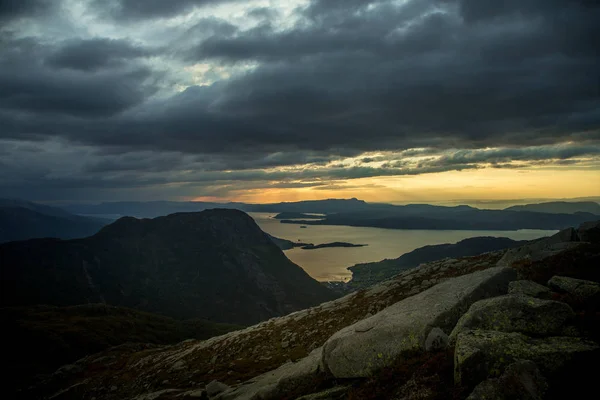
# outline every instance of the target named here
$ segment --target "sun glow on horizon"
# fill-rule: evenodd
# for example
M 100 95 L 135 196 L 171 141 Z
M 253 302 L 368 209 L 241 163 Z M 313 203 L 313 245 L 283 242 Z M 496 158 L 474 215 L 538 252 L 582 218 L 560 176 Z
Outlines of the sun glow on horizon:
M 405 176 L 375 177 L 333 181 L 310 187 L 290 188 L 266 187 L 262 188 L 237 190 L 232 191 L 230 196 L 200 196 L 189 199 L 195 201 L 213 201 L 217 202 L 228 201 L 252 203 L 270 203 L 355 197 L 370 202 L 384 202 L 388 203 L 445 201 L 474 199 L 483 200 L 505 200 L 514 199 L 517 192 L 521 198 L 543 198 L 552 199 L 584 197 L 600 197 L 600 171 L 596 170 L 525 169 L 479 169 Z

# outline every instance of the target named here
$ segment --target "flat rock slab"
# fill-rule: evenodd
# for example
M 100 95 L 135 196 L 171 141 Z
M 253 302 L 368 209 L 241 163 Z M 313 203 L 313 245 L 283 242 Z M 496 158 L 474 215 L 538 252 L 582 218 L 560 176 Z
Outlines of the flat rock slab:
M 455 373 L 455 384 L 468 387 L 473 387 L 486 379 L 500 376 L 507 366 L 518 360 L 530 360 L 536 363 L 544 375 L 549 378 L 558 371 L 566 367 L 576 367 L 589 368 L 590 362 L 597 357 L 600 347 L 596 343 L 575 337 L 553 337 L 534 339 L 519 333 L 509 333 L 493 331 L 473 330 L 460 333 L 457 338 L 454 357 Z
M 600 303 L 600 284 L 596 282 L 560 276 L 553 276 L 548 282 L 548 286 L 555 290 L 568 293 L 580 300 L 586 302 L 591 302 L 595 304 Z
M 513 294 L 486 299 L 474 303 L 460 319 L 450 336 L 449 342 L 454 343 L 458 334 L 464 331 L 478 329 L 506 332 L 518 332 L 533 336 L 546 336 L 559 335 L 562 331 L 565 323 L 574 318 L 575 314 L 569 305 L 556 301 L 539 299 L 527 296 Z
M 526 280 L 518 280 L 510 283 L 508 293 L 511 294 L 520 294 L 533 297 L 544 299 L 550 299 L 552 294 L 551 290 L 547 287 L 532 281 Z
M 366 319 L 362 320 L 335 333 L 325 344 L 323 350 L 323 362 L 326 369 L 338 378 L 348 378 L 367 377 L 380 368 L 390 365 L 401 355 L 415 350 L 425 350 L 432 330 L 437 338 L 443 341 L 443 335 L 451 331 L 459 319 L 474 302 L 486 298 L 506 294 L 509 282 L 517 278 L 514 269 L 496 267 L 448 280 L 418 294 L 403 300 Z
M 546 380 L 541 373 L 534 362 L 526 360 L 510 364 L 500 378 L 492 378 L 482 382 L 476 387 L 466 400 L 542 400 L 548 388 Z
M 273 400 L 282 398 L 285 395 L 295 391 L 300 391 L 307 390 L 303 393 L 310 393 L 323 370 L 321 362 L 322 354 L 322 347 L 312 351 L 308 356 L 297 362 L 289 362 L 274 370 L 258 376 L 234 388 L 220 394 L 214 399 L 221 400 Z

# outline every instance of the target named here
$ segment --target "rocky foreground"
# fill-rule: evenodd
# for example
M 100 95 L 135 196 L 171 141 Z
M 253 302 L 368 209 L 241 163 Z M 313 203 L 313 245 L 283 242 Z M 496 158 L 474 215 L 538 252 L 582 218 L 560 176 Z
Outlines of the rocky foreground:
M 460 259 L 446 259 L 424 264 L 370 288 L 321 305 L 204 341 L 190 340 L 171 346 L 139 344 L 123 345 L 63 367 L 20 394 L 24 398 L 87 399 L 135 399 L 139 400 L 208 398 L 224 400 L 245 399 L 509 399 L 577 398 L 595 385 L 593 365 L 600 355 L 599 307 L 600 303 L 600 222 L 561 232 L 554 236 L 519 248 Z

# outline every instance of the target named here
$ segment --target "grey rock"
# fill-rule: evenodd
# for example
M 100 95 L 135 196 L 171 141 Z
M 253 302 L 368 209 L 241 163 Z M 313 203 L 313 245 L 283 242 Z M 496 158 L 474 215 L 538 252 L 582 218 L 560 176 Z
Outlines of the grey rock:
M 460 319 L 450 335 L 450 343 L 454 343 L 458 334 L 463 331 L 476 329 L 491 330 L 506 332 L 518 332 L 534 336 L 548 336 L 560 334 L 566 322 L 574 318 L 575 314 L 569 305 L 558 301 L 544 300 L 522 295 L 506 295 L 475 302 Z
M 220 394 L 216 399 L 221 400 L 271 400 L 280 399 L 283 395 L 288 394 L 293 391 L 303 391 L 310 392 L 319 376 L 323 371 L 323 367 L 321 362 L 322 354 L 322 347 L 314 350 L 305 358 L 295 363 L 291 362 L 285 364 L 274 370 L 258 376 L 238 386 Z
M 527 280 L 518 280 L 510 283 L 508 293 L 511 294 L 520 294 L 533 297 L 544 299 L 549 299 L 551 296 L 551 290 L 545 286 L 539 284 L 535 282 Z
M 209 398 L 212 398 L 216 396 L 221 393 L 231 389 L 228 385 L 225 384 L 215 380 L 212 380 L 206 387 L 206 392 Z
M 347 398 L 347 394 L 350 388 L 349 386 L 340 386 L 336 387 L 317 393 L 315 393 L 297 398 L 296 400 L 343 400 Z
M 197 390 L 194 390 L 186 392 L 184 397 L 194 398 L 201 399 L 203 400 L 208 399 L 208 395 L 205 389 L 201 389 Z
M 434 327 L 430 332 L 425 341 L 425 350 L 430 351 L 440 349 L 446 347 L 448 343 L 449 339 L 448 335 L 443 332 L 439 327 Z
M 516 278 L 516 273 L 513 269 L 492 268 L 448 280 L 416 295 L 405 299 L 389 307 L 369 318 L 360 321 L 337 332 L 324 344 L 323 361 L 326 369 L 338 378 L 346 378 L 365 377 L 380 368 L 392 364 L 397 357 L 413 350 L 425 349 L 427 339 L 434 328 L 439 328 L 443 333 L 450 332 L 460 318 L 474 302 L 484 298 L 501 295 L 507 292 L 509 282 Z
M 580 240 L 584 242 L 590 242 L 595 243 L 600 242 L 600 220 L 594 221 L 586 222 L 582 224 L 578 227 L 577 232 Z
M 482 382 L 477 386 L 466 400 L 542 400 L 548 388 L 548 384 L 534 362 L 526 360 L 522 361 L 518 361 L 508 366 L 503 374 L 498 378 L 492 378 Z
M 580 300 L 586 302 L 592 302 L 596 304 L 600 303 L 600 284 L 596 282 L 560 276 L 553 276 L 548 282 L 548 286 L 555 290 L 568 293 Z
M 511 267 L 515 262 L 526 261 L 538 261 L 564 251 L 582 245 L 574 228 L 568 228 L 557 233 L 553 236 L 530 242 L 520 247 L 507 250 L 503 257 L 498 261 L 497 266 L 502 267 Z
M 535 339 L 519 333 L 509 333 L 493 331 L 476 330 L 463 332 L 458 335 L 456 343 L 454 356 L 455 374 L 455 383 L 462 386 L 473 387 L 485 379 L 499 377 L 507 366 L 518 360 L 530 360 L 535 362 L 544 375 L 549 378 L 560 369 L 567 367 L 575 368 L 588 365 L 593 359 L 597 358 L 600 347 L 596 343 L 579 338 L 569 337 L 552 337 Z

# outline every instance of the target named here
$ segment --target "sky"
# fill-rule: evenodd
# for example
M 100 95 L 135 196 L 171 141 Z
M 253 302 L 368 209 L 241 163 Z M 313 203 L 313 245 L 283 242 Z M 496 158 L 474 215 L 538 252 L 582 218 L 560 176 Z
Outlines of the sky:
M 411 202 L 600 196 L 600 31 L 600 3 L 592 0 L 17 0 L 0 0 L 0 196 L 50 202 L 81 202 L 121 200 L 193 200 L 267 202 L 352 197 L 381 202 Z

